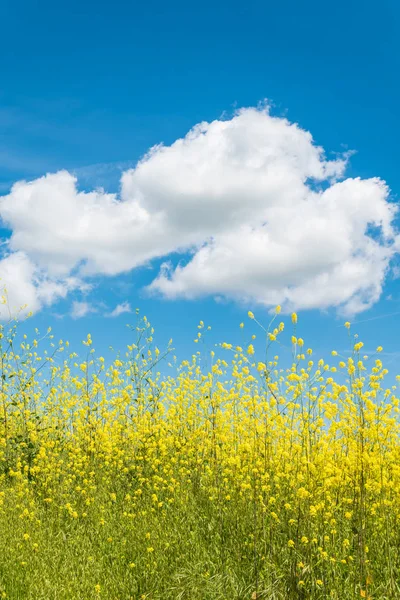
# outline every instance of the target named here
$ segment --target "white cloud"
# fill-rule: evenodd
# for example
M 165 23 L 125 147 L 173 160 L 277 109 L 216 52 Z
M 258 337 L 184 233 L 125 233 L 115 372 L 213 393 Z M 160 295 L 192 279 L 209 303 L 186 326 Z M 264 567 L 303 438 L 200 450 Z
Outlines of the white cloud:
M 25 253 L 17 251 L 6 256 L 0 260 L 0 286 L 5 294 L 6 304 L 0 305 L 0 319 L 4 320 L 18 315 L 23 316 L 31 311 L 36 312 L 45 306 L 49 306 L 57 300 L 64 298 L 73 290 L 82 290 L 86 287 L 77 277 L 67 277 L 62 280 L 51 279 L 30 260 Z
M 109 313 L 105 315 L 112 318 L 114 318 L 120 316 L 121 314 L 128 313 L 132 312 L 132 310 L 129 302 L 125 301 L 125 302 L 119 304 Z
M 97 312 L 97 309 L 95 308 L 89 303 L 85 301 L 75 301 L 72 303 L 71 316 L 73 319 L 77 319 L 82 318 L 86 316 L 91 313 Z
M 251 226 L 246 224 L 220 235 L 200 248 L 186 266 L 177 266 L 173 272 L 167 263 L 150 287 L 171 298 L 182 296 L 190 298 L 208 294 L 223 293 L 243 301 L 254 299 L 266 305 L 286 304 L 287 309 L 341 307 L 343 312 L 356 313 L 366 309 L 379 299 L 389 261 L 399 244 L 399 239 L 391 229 L 392 207 L 387 202 L 388 189 L 380 180 L 350 179 L 334 185 L 321 194 L 310 193 L 304 201 L 292 207 L 277 207 L 270 210 L 266 225 Z M 369 222 L 382 226 L 385 242 L 374 240 L 365 233 Z
M 268 305 L 279 303 L 288 308 L 324 308 L 335 306 L 346 312 L 361 312 L 379 299 L 390 260 L 399 248 L 399 236 L 393 227 L 394 207 L 388 200 L 389 190 L 381 179 L 344 178 L 346 157 L 327 160 L 322 149 L 314 144 L 311 134 L 284 119 L 270 116 L 268 109 L 242 109 L 231 119 L 199 124 L 169 147 L 155 146 L 136 166 L 122 174 L 120 197 L 102 191 L 78 192 L 75 178 L 65 170 L 30 182 L 17 182 L 7 196 L 0 197 L 0 215 L 12 230 L 8 250 L 29 257 L 29 264 L 47 274 L 49 280 L 65 281 L 75 271 L 79 278 L 122 273 L 173 252 L 190 253 L 185 265 L 164 267 L 148 289 L 170 298 L 182 297 L 193 298 L 209 294 Z M 373 238 L 367 231 L 372 226 L 376 230 Z

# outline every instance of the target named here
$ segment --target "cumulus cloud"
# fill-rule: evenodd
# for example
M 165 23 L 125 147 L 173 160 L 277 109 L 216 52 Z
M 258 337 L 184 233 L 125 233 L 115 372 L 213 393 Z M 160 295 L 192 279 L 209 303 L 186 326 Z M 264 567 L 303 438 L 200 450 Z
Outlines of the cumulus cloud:
M 87 286 L 78 278 L 69 276 L 61 280 L 49 278 L 47 274 L 32 262 L 25 253 L 18 251 L 5 256 L 0 262 L 0 284 L 2 293 L 6 302 L 0 306 L 0 319 L 4 320 L 18 315 L 23 316 L 30 312 L 35 312 L 46 306 L 49 306 L 58 300 L 64 298 L 73 290 L 84 290 Z
M 399 236 L 393 225 L 395 209 L 390 201 L 388 186 L 380 179 L 344 178 L 347 159 L 344 155 L 329 160 L 308 132 L 282 118 L 272 116 L 267 108 L 239 110 L 231 119 L 198 124 L 183 138 L 169 146 L 157 145 L 135 166 L 122 174 L 120 196 L 99 190 L 78 192 L 76 178 L 66 171 L 50 174 L 31 182 L 17 182 L 9 194 L 0 198 L 0 216 L 13 232 L 7 246 L 11 256 L 25 256 L 31 267 L 47 274 L 49 281 L 66 282 L 73 272 L 79 280 L 95 275 L 114 275 L 132 270 L 158 257 L 166 257 L 171 253 L 181 253 L 185 262 L 174 267 L 167 260 L 148 290 L 170 298 L 197 298 L 208 294 L 268 305 L 279 303 L 288 309 L 337 307 L 346 312 L 357 313 L 371 306 L 380 296 L 391 258 L 399 249 Z
M 391 226 L 393 211 L 387 201 L 388 189 L 379 179 L 350 179 L 336 184 L 319 194 L 311 192 L 303 202 L 290 208 L 281 206 L 270 210 L 266 224 L 252 226 L 245 224 L 232 231 L 225 232 L 204 245 L 185 266 L 178 266 L 174 271 L 167 262 L 151 287 L 169 297 L 183 296 L 191 298 L 201 295 L 223 293 L 241 300 L 249 301 L 254 298 L 265 305 L 286 304 L 289 309 L 341 307 L 344 312 L 356 313 L 366 309 L 379 299 L 389 261 L 398 247 L 399 240 Z M 366 234 L 369 223 L 380 227 L 383 239 L 375 239 Z

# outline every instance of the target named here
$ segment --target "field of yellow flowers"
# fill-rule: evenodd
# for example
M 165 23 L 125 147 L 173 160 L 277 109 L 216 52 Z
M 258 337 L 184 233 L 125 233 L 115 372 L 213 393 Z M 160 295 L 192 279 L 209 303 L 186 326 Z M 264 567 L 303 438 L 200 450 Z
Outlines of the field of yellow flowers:
M 377 353 L 368 357 L 346 323 L 353 353 L 345 358 L 332 351 L 331 365 L 315 358 L 297 335 L 297 315 L 281 324 L 278 306 L 269 325 L 263 325 L 249 311 L 250 323 L 265 340 L 265 355 L 257 360 L 251 340 L 243 348 L 223 342 L 217 352 L 198 353 L 175 367 L 174 376 L 160 376 L 159 367 L 173 358 L 170 344 L 162 353 L 154 346 L 152 325 L 143 316 L 132 329 L 133 343 L 109 365 L 94 352 L 90 335 L 84 342 L 84 360 L 69 349 L 68 343 L 56 342 L 49 331 L 28 343 L 15 320 L 0 329 L 0 597 L 12 600 L 178 600 L 311 599 L 400 598 L 400 464 L 399 407 L 395 386 L 385 388 L 386 371 Z M 278 355 L 283 340 L 292 347 L 292 367 L 280 369 Z M 197 340 L 199 348 L 208 328 L 200 321 Z

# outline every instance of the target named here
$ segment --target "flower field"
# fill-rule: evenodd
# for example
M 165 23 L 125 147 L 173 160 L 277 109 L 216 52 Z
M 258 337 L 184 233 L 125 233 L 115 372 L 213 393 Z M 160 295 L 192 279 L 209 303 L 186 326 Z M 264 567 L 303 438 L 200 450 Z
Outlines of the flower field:
M 224 343 L 215 352 L 201 351 L 161 374 L 172 357 L 172 346 L 160 352 L 153 342 L 153 328 L 144 316 L 132 330 L 132 344 L 109 364 L 95 353 L 89 335 L 79 356 L 62 341 L 55 341 L 49 332 L 29 341 L 18 331 L 23 325 L 13 321 L 1 329 L 0 450 L 0 598 L 40 600 L 182 600 L 307 599 L 400 598 L 400 464 L 399 403 L 395 387 L 384 383 L 387 373 L 377 353 L 365 357 L 361 343 L 346 323 L 352 353 L 342 357 L 333 351 L 329 364 L 317 358 L 297 334 L 297 316 L 280 320 L 278 306 L 268 326 L 257 321 L 251 312 L 245 328 L 265 340 L 263 356 L 257 357 L 251 342 L 242 347 Z M 292 367 L 279 366 L 280 343 L 291 346 Z M 198 330 L 198 348 L 208 329 L 201 321 Z

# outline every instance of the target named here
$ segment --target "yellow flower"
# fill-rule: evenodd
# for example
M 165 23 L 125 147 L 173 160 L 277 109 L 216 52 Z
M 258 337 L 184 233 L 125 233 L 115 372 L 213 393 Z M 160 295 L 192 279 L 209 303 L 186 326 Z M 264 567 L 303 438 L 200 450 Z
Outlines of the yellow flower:
M 292 322 L 294 324 L 296 324 L 298 320 L 297 314 L 294 311 L 291 316 Z
M 254 319 L 255 318 L 253 312 L 249 311 L 248 312 L 248 316 L 250 319 Z
M 348 329 L 349 329 L 351 325 L 350 322 L 349 323 L 348 321 L 344 323 L 344 326 Z
M 307 537 L 306 536 L 302 536 L 301 541 L 301 543 L 306 545 L 306 543 L 307 545 L 309 541 Z

